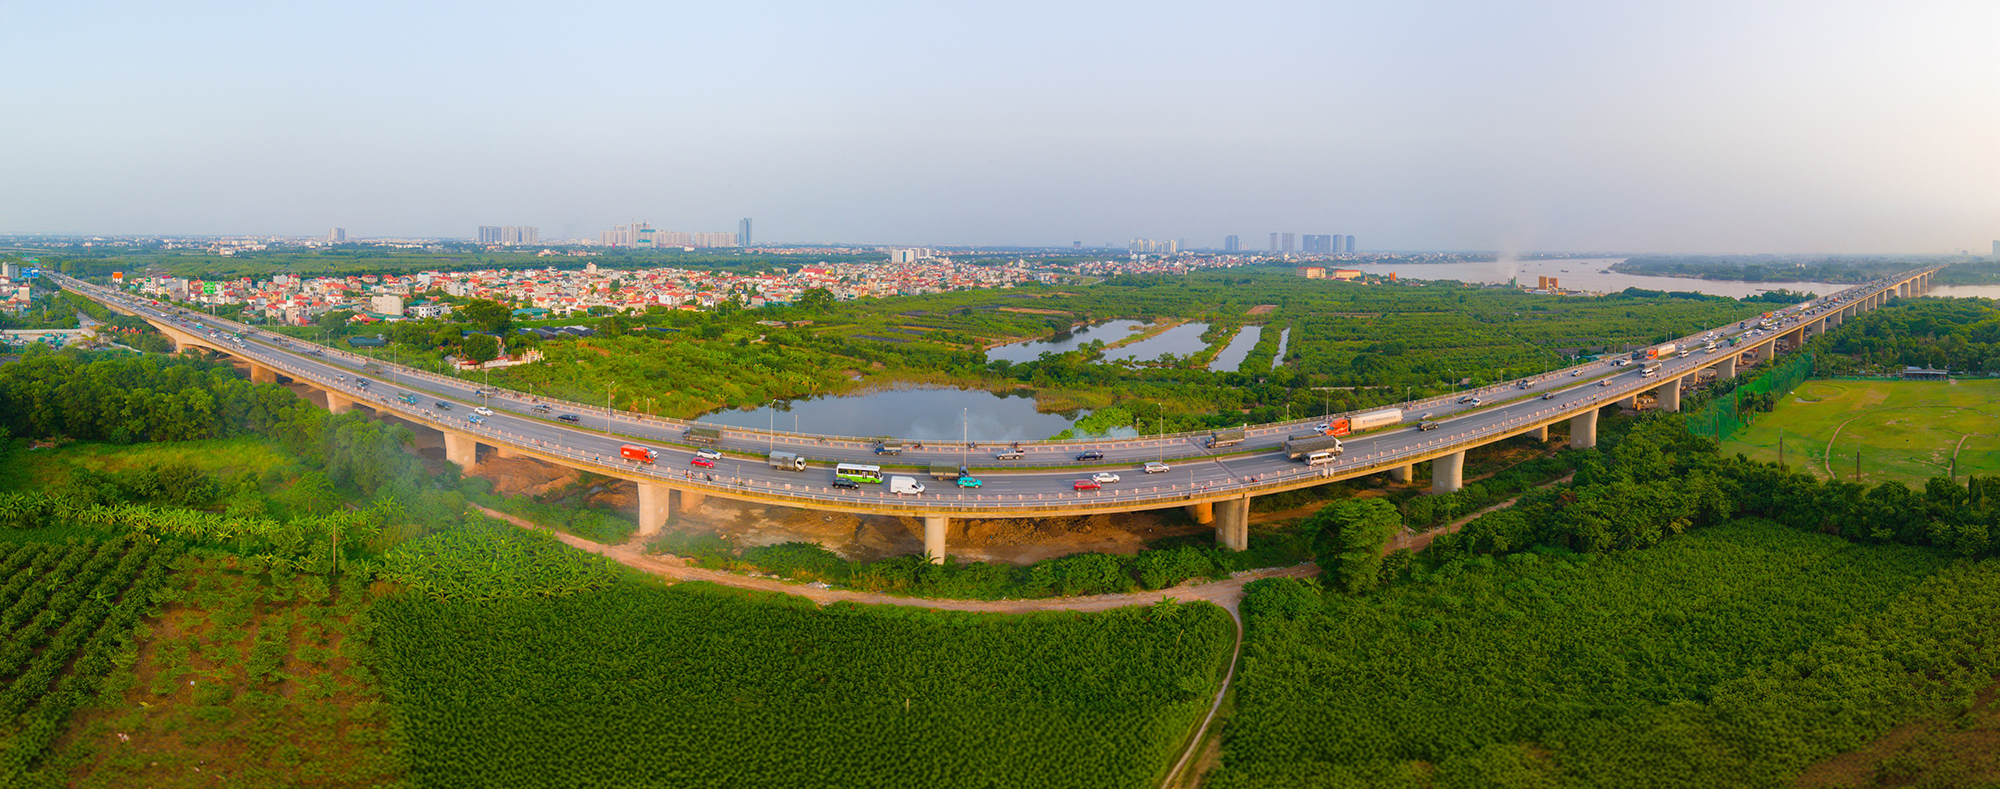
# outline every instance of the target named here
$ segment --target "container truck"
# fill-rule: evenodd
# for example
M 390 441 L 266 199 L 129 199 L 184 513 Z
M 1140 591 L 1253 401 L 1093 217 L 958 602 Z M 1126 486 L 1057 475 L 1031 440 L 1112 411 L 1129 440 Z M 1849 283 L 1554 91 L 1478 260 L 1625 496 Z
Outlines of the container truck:
M 935 480 L 956 480 L 962 476 L 967 475 L 967 468 L 948 463 L 933 462 L 929 466 L 929 474 Z
M 720 428 L 695 426 L 683 432 L 683 439 L 692 443 L 713 444 L 720 442 L 721 435 Z
M 658 454 L 655 450 L 635 445 L 626 444 L 620 447 L 620 455 L 623 459 L 646 463 L 653 463 L 657 458 Z
M 1356 431 L 1362 431 L 1384 426 L 1400 423 L 1403 419 L 1403 413 L 1401 409 L 1390 408 L 1357 415 L 1351 418 L 1351 430 Z
M 806 469 L 807 462 L 805 458 L 794 453 L 774 451 L 769 454 L 767 461 L 770 468 L 779 470 L 802 471 Z
M 1307 457 L 1316 452 L 1326 451 L 1336 456 L 1345 451 L 1339 437 L 1314 435 L 1290 436 L 1283 443 L 1282 450 L 1289 458 L 1295 460 Z
M 1648 362 L 1642 369 L 1641 373 L 1642 377 L 1651 377 L 1657 374 L 1662 366 L 1657 362 Z
M 1206 446 L 1211 449 L 1231 446 L 1242 443 L 1245 439 L 1245 431 L 1243 427 L 1225 429 L 1223 430 L 1213 431 L 1206 441 Z
M 904 445 L 902 441 L 894 439 L 884 439 L 879 441 L 873 452 L 878 455 L 900 455 L 903 450 Z

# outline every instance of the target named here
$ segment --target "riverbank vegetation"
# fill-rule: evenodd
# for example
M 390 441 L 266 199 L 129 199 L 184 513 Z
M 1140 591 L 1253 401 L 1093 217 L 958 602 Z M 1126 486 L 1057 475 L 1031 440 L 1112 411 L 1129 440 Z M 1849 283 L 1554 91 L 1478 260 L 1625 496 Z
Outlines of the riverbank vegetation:
M 1936 260 L 1905 257 L 1812 257 L 1761 255 L 1732 255 L 1716 256 L 1690 255 L 1686 256 L 1642 256 L 1629 258 L 1611 266 L 1612 271 L 1634 275 L 1676 277 L 1743 282 L 1818 282 L 1842 284 L 1859 284 L 1872 279 L 1935 264 Z

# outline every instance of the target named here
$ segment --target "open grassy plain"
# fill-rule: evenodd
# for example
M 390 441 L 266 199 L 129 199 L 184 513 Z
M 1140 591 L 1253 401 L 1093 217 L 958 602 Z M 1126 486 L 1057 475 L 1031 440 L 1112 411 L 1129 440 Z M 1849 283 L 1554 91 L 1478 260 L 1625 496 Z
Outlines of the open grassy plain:
M 1934 476 L 2000 473 L 2000 380 L 1957 380 L 1945 382 L 1830 380 L 1810 380 L 1783 395 L 1773 412 L 1756 415 L 1750 427 L 1738 432 L 1722 445 L 1724 455 L 1742 453 L 1755 460 L 1778 461 L 1780 436 L 1787 466 L 1824 478 L 1854 479 L 1858 451 L 1861 483 L 1870 484 L 1894 480 L 1916 485 Z

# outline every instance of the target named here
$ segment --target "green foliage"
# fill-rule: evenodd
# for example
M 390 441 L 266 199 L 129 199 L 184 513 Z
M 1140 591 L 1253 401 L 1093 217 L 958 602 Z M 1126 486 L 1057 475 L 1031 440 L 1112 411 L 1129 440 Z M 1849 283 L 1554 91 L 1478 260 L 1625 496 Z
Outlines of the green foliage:
M 1230 650 L 1232 629 L 1226 612 L 1209 604 L 1020 616 L 983 615 L 835 605 L 820 610 L 795 598 L 745 595 L 694 583 L 663 589 L 622 586 L 549 600 L 437 601 L 419 594 L 386 599 L 374 612 L 377 663 L 408 746 L 409 778 L 418 786 L 584 787 L 650 785 L 689 787 L 959 786 L 1150 787 L 1159 782 L 1193 723 L 1205 713 Z
M 1389 540 L 1402 529 L 1402 519 L 1394 505 L 1380 498 L 1346 500 L 1325 507 L 1313 515 L 1301 528 L 1316 535 L 1317 554 L 1328 586 L 1350 594 L 1360 593 L 1374 588 L 1382 578 L 1383 552 Z
M 1262 581 L 1246 588 L 1246 655 L 1217 788 L 1381 786 L 1382 776 L 1432 764 L 1436 785 L 1660 787 L 1779 784 L 1809 761 L 1857 746 L 1902 720 L 1972 701 L 1971 690 L 1990 684 L 1998 658 L 1971 647 L 2000 632 L 2000 620 L 1956 613 L 2000 602 L 2000 565 L 1951 563 L 1923 549 L 1864 546 L 1753 520 L 1670 539 L 1652 550 L 1595 556 L 1546 551 L 1453 563 L 1364 597 L 1315 596 L 1298 581 Z M 1934 628 L 1931 615 L 1951 620 Z
M 482 600 L 557 597 L 610 586 L 622 572 L 616 562 L 572 549 L 548 534 L 515 527 L 506 523 L 474 517 L 463 526 L 401 544 L 384 555 L 380 577 L 402 584 L 421 594 L 441 600 Z
M 461 344 L 461 350 L 465 357 L 472 361 L 482 363 L 490 361 L 498 357 L 499 353 L 499 344 L 497 338 L 485 334 L 473 333 L 465 336 Z

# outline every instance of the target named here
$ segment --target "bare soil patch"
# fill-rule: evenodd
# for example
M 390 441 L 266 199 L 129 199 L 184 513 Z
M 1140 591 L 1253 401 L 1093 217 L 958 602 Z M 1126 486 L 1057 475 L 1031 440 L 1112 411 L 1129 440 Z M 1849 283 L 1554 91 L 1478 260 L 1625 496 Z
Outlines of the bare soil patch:
M 1275 310 L 1278 305 L 1266 304 L 1261 304 L 1250 308 L 1246 314 L 1251 315 L 1260 315 L 1267 314 Z
M 1950 788 L 2000 786 L 2000 707 L 1994 702 L 2000 683 L 1983 690 L 1972 708 L 1957 719 L 1924 721 L 1899 727 L 1861 749 L 1829 758 L 1807 768 L 1792 785 L 1800 789 L 1831 789 L 1838 786 L 1858 789 L 1913 786 Z

